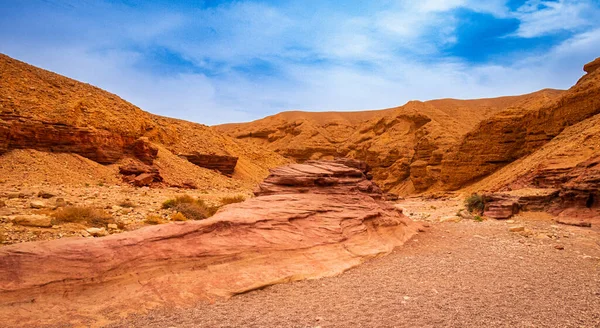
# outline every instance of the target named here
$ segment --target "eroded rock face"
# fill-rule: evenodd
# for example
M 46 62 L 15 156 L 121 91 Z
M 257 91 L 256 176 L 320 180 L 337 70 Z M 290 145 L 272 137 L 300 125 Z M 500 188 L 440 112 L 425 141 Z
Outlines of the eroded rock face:
M 478 127 L 468 133 L 458 145 L 443 159 L 441 179 L 447 189 L 458 189 L 497 170 L 518 159 L 534 152 L 557 136 L 566 128 L 590 118 L 600 113 L 600 72 L 596 69 L 599 59 L 585 66 L 586 74 L 558 100 L 548 105 L 535 110 L 514 108 L 499 113 L 481 122 Z
M 12 245 L 0 249 L 0 315 L 8 326 L 34 324 L 62 323 L 85 324 L 109 320 L 102 313 L 111 313 L 115 316 L 140 311 L 163 304 L 176 305 L 193 304 L 197 301 L 229 296 L 276 283 L 336 275 L 373 257 L 387 254 L 416 233 L 419 227 L 390 205 L 377 199 L 381 196 L 361 170 L 332 161 L 289 166 L 275 170 L 261 186 L 258 196 L 241 203 L 226 206 L 210 219 L 152 226 L 135 231 L 96 239 L 77 238 Z
M 218 171 L 227 176 L 232 176 L 234 172 L 238 159 L 238 157 L 232 156 L 223 155 L 207 154 L 202 154 L 197 152 L 190 154 L 181 154 L 178 156 L 185 158 L 189 161 L 201 167 L 209 169 Z

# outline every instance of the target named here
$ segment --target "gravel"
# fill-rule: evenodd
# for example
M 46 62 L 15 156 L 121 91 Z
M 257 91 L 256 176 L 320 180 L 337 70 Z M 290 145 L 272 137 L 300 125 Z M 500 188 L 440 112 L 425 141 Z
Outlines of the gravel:
M 583 228 L 562 226 L 558 228 L 550 222 L 536 222 L 525 224 L 532 233 L 525 235 L 508 231 L 508 225 L 500 221 L 464 221 L 457 223 L 438 223 L 388 256 L 372 260 L 337 277 L 278 285 L 236 296 L 229 300 L 198 304 L 192 308 L 164 309 L 130 317 L 110 327 L 458 327 L 600 327 L 600 240 L 598 231 Z M 552 238 L 539 238 L 548 232 Z

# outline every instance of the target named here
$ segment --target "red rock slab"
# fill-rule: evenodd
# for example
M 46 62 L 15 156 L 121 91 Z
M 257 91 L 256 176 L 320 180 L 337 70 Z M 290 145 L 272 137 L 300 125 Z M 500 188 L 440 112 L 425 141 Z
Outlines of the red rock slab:
M 385 255 L 417 233 L 418 226 L 393 208 L 363 193 L 348 194 L 291 194 L 259 196 L 242 203 L 229 205 L 207 220 L 165 224 L 96 239 L 75 238 L 13 245 L 0 248 L 0 316 L 7 327 L 40 326 L 47 324 L 64 324 L 100 326 L 125 315 L 161 306 L 183 306 L 233 295 L 276 283 L 333 276 L 374 257 Z

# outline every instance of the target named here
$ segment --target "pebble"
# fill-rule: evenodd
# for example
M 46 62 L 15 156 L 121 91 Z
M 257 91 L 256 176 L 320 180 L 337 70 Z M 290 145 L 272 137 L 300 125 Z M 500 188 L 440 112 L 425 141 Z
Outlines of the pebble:
M 33 201 L 30 203 L 30 207 L 34 209 L 41 209 L 46 207 L 46 206 L 43 202 L 39 201 Z
M 521 232 L 525 231 L 525 230 L 524 226 L 511 226 L 510 228 L 509 226 L 509 231 L 512 232 Z
M 564 250 L 564 246 L 562 245 L 555 245 L 554 248 L 558 250 Z

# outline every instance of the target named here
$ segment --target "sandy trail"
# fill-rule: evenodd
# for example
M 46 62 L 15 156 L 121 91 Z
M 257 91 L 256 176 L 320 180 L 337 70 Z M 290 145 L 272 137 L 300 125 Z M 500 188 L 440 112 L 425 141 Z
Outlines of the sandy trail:
M 225 302 L 203 303 L 189 309 L 167 309 L 129 318 L 111 327 L 483 327 L 600 327 L 600 234 L 594 229 L 558 225 L 547 219 L 534 219 L 530 216 L 518 218 L 512 224 L 500 221 L 475 222 L 471 221 L 432 223 L 430 229 L 390 255 L 370 261 L 338 277 L 273 286 L 235 297 Z M 439 202 L 406 204 L 406 209 L 414 215 L 434 220 L 432 216 L 423 215 L 425 211 L 438 212 L 440 207 L 447 205 Z M 522 224 L 530 231 L 525 234 L 508 232 L 508 225 Z M 447 206 L 445 211 L 453 211 L 452 206 Z

